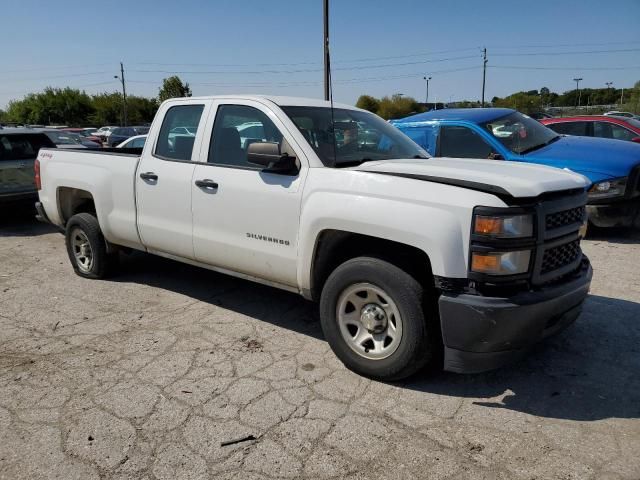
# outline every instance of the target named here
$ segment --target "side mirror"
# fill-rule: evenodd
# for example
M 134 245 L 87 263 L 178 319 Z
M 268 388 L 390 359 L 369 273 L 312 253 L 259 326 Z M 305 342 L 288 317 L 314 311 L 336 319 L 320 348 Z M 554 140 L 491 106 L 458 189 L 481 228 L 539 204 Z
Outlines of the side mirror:
M 635 137 L 631 139 L 631 141 L 636 143 L 640 143 L 640 136 L 636 137 Z
M 281 152 L 280 144 L 276 142 L 254 142 L 249 145 L 247 151 L 247 161 L 264 167 L 270 171 L 278 172 L 291 171 L 295 166 L 295 157 L 285 152 Z

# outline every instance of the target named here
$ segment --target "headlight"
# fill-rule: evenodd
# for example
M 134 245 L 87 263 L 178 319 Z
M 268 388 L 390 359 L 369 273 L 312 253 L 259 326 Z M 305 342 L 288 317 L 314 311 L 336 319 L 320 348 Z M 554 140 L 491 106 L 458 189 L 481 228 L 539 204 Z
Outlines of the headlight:
M 597 199 L 621 196 L 624 195 L 627 181 L 627 177 L 614 179 L 596 183 L 595 182 L 588 192 L 588 199 Z
M 533 215 L 529 214 L 523 215 L 513 215 L 509 216 L 493 215 L 475 215 L 473 233 L 477 235 L 481 235 L 499 238 L 525 238 L 533 236 Z
M 525 273 L 528 271 L 531 255 L 531 250 L 520 250 L 522 251 L 500 252 L 472 252 L 471 267 L 472 272 L 494 275 L 511 275 Z

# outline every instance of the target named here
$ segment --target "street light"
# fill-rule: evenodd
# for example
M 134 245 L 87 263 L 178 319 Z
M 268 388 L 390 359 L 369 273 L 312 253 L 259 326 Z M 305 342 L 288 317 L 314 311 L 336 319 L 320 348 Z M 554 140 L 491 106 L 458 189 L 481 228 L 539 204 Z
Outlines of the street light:
M 429 87 L 429 82 L 432 78 L 431 76 L 427 77 L 428 76 L 424 76 L 423 78 L 426 82 L 426 94 L 425 103 L 428 109 L 428 105 Z
M 606 85 L 608 90 L 610 89 L 613 84 L 613 82 L 605 82 Z
M 583 80 L 583 78 L 575 78 L 572 80 L 576 82 L 577 98 L 577 108 L 581 107 L 580 106 L 580 95 L 579 82 Z

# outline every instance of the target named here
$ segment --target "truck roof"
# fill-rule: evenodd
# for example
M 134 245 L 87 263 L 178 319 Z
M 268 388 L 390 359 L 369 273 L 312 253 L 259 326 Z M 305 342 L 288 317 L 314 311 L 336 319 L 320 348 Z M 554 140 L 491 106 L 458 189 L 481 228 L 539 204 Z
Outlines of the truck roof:
M 246 94 L 239 94 L 235 95 L 216 95 L 210 96 L 188 97 L 192 100 L 213 100 L 240 99 L 261 101 L 268 100 L 280 106 L 299 106 L 322 107 L 330 107 L 331 103 L 328 101 L 312 98 L 285 96 Z M 345 108 L 347 109 L 360 110 L 356 107 L 350 105 L 334 102 L 334 108 Z M 177 101 L 186 99 L 183 97 L 168 99 L 167 102 Z

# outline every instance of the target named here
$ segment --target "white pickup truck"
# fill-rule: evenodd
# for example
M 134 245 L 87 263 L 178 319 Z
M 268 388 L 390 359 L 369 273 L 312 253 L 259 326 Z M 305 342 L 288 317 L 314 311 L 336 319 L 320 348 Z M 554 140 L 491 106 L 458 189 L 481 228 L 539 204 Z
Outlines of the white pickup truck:
M 404 378 L 428 364 L 441 364 L 449 371 L 476 372 L 494 368 L 524 353 L 532 344 L 575 321 L 590 287 L 592 270 L 579 245 L 584 222 L 587 180 L 578 174 L 542 166 L 487 160 L 433 159 L 401 132 L 371 113 L 348 106 L 307 99 L 253 95 L 171 99 L 161 105 L 142 150 L 67 151 L 42 148 L 36 166 L 39 217 L 64 229 L 70 262 L 79 276 L 98 279 L 111 272 L 120 252 L 135 249 L 272 285 L 319 302 L 323 333 L 337 356 L 352 370 L 371 377 L 388 380 Z

